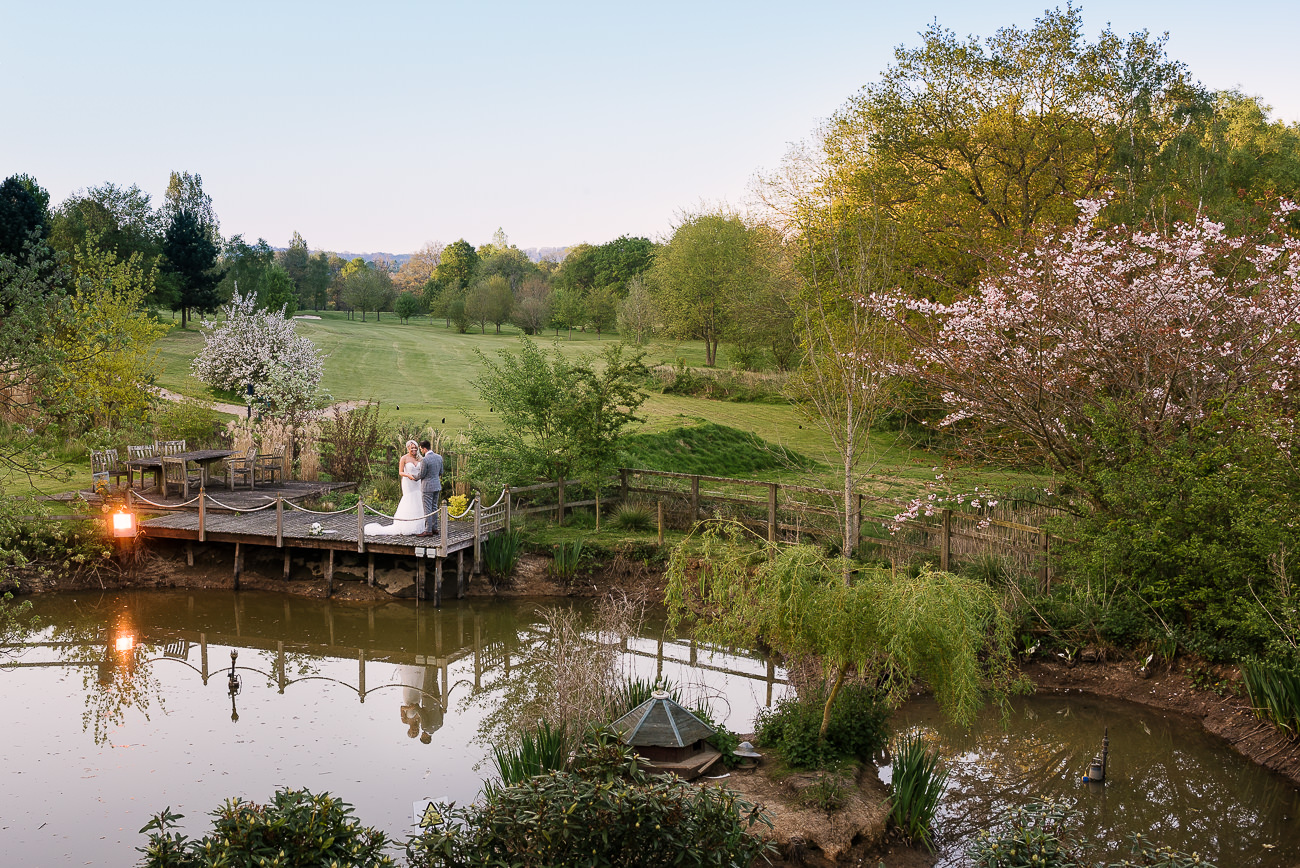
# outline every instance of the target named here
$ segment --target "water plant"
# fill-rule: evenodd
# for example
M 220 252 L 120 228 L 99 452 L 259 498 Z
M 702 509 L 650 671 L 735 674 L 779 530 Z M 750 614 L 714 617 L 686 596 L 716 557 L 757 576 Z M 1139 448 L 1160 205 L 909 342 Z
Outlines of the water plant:
M 931 826 L 946 785 L 949 773 L 948 769 L 941 766 L 938 751 L 929 746 L 919 732 L 911 730 L 897 736 L 893 749 L 893 772 L 891 784 L 891 798 L 890 819 L 909 842 L 922 844 L 931 850 L 935 850 Z
M 518 744 L 509 746 L 493 745 L 493 761 L 502 785 L 512 786 L 538 774 L 564 769 L 568 758 L 568 744 L 564 723 L 552 727 L 547 720 L 540 720 L 536 727 L 522 732 Z
M 484 563 L 489 574 L 494 580 L 494 587 L 514 571 L 522 546 L 522 531 L 518 528 L 510 528 L 488 538 L 483 547 Z
M 553 548 L 553 560 L 551 566 L 551 571 L 554 576 L 566 585 L 574 578 L 580 564 L 583 552 L 583 540 L 575 540 L 571 542 L 556 544 Z
M 1266 717 L 1279 727 L 1293 734 L 1300 731 L 1300 672 L 1292 667 L 1269 662 L 1256 658 L 1248 658 L 1239 664 L 1248 695 L 1258 717 Z
M 610 705 L 610 718 L 616 719 L 649 699 L 655 691 L 661 690 L 667 692 L 674 702 L 681 702 L 680 690 L 668 678 L 658 677 L 652 680 L 628 674 L 617 688 Z

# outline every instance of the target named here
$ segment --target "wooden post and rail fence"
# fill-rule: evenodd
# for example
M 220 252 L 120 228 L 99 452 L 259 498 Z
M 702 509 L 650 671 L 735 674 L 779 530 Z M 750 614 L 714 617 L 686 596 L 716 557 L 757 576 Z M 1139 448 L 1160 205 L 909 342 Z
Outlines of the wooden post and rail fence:
M 507 492 L 507 514 L 549 514 L 561 524 L 567 511 L 580 507 L 642 502 L 656 515 L 660 545 L 666 528 L 688 530 L 702 520 L 715 517 L 738 521 L 771 541 L 843 540 L 845 522 L 842 490 L 704 475 L 624 468 L 598 486 L 575 479 L 510 487 Z M 932 516 L 907 520 L 893 530 L 893 516 L 907 508 L 906 502 L 858 493 L 851 497 L 849 523 L 851 546 L 868 545 L 893 562 L 905 562 L 915 556 L 934 556 L 940 569 L 950 570 L 956 562 L 987 552 L 1013 560 L 1022 571 L 1036 573 L 1044 589 L 1050 581 L 1050 535 L 1041 523 L 1051 511 L 1037 504 L 974 512 L 937 508 Z M 573 486 L 589 496 L 574 501 L 565 491 Z M 1025 520 L 1025 514 L 1033 515 L 1037 523 Z

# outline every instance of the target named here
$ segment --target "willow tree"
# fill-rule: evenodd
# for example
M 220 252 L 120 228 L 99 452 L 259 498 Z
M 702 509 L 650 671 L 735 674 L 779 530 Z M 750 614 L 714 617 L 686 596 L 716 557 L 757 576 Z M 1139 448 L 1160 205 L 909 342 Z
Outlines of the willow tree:
M 811 656 L 820 661 L 829 686 L 820 732 L 825 737 L 831 708 L 846 677 L 853 671 L 882 691 L 888 705 L 900 705 L 918 680 L 928 686 L 946 714 L 958 723 L 969 723 L 986 700 L 1002 701 L 1016 684 L 1012 672 L 1010 621 L 989 585 L 945 572 L 923 570 L 916 576 L 880 569 L 857 572 L 852 583 L 843 582 L 841 565 L 827 560 L 816 548 L 801 546 L 777 549 L 748 545 L 739 526 L 725 525 L 704 532 L 700 547 L 679 545 L 669 559 L 667 598 L 671 626 L 690 622 L 698 639 L 737 649 L 751 649 L 764 643 L 788 659 Z

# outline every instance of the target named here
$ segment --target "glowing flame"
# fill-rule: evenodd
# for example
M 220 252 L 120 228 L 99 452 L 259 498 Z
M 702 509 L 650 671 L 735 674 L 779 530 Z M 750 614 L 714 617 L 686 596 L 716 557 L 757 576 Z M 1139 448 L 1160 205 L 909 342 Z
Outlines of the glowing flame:
M 120 652 L 133 650 L 134 644 L 134 636 L 130 634 L 124 634 L 116 638 L 115 643 L 115 650 Z
M 112 529 L 114 536 L 133 536 L 135 533 L 135 517 L 133 513 L 123 510 L 112 514 Z

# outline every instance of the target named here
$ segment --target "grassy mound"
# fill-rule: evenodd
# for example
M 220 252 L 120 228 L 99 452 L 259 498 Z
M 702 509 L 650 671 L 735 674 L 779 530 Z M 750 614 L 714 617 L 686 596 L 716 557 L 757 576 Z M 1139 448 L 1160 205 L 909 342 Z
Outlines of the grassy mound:
M 660 432 L 629 435 L 624 442 L 624 466 L 681 473 L 736 477 L 743 477 L 767 471 L 810 470 L 818 463 L 797 452 L 761 439 L 756 434 L 713 423 L 704 423 L 696 426 L 680 427 Z

